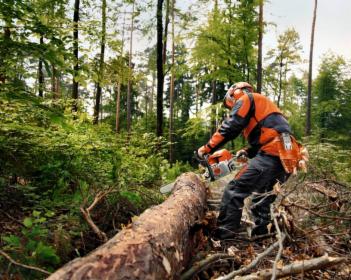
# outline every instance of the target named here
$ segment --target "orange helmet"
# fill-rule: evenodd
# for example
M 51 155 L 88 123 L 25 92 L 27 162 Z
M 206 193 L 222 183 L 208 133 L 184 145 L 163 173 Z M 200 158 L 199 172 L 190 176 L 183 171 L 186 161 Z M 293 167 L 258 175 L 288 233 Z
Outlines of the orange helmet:
M 253 93 L 253 88 L 249 83 L 245 82 L 239 82 L 237 83 L 232 85 L 228 90 L 224 98 L 223 103 L 226 108 L 231 109 L 233 108 L 236 101 L 237 100 L 246 93 L 244 92 L 247 91 Z

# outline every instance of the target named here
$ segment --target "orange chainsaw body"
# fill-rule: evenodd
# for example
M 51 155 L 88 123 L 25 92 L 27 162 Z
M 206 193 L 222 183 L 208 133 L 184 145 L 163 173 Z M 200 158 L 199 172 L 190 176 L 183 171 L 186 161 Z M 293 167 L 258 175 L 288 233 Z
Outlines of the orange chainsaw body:
M 208 163 L 216 179 L 220 177 L 222 177 L 230 173 L 235 168 L 234 165 L 233 156 L 228 150 L 224 149 L 217 151 L 208 157 Z

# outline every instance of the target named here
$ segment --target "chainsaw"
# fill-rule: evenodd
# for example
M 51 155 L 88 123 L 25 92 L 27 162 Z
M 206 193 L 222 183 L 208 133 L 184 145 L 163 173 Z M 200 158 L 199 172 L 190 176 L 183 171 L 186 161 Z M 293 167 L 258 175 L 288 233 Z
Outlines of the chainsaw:
M 202 175 L 203 178 L 209 181 L 214 181 L 218 179 L 227 175 L 237 168 L 234 162 L 235 159 L 231 153 L 225 149 L 221 150 L 217 151 L 211 155 L 206 155 L 202 158 L 199 157 L 196 151 L 194 153 L 194 158 L 205 168 L 205 172 Z M 171 192 L 174 186 L 174 182 L 168 184 L 161 187 L 160 192 L 164 194 Z

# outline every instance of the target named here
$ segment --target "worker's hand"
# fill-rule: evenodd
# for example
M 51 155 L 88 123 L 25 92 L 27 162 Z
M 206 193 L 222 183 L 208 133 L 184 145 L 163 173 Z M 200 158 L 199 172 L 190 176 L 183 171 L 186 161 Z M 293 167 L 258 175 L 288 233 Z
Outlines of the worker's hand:
M 197 150 L 197 154 L 200 159 L 204 159 L 204 157 L 205 155 L 210 153 L 211 149 L 207 146 L 209 145 L 205 145 L 201 147 Z
M 248 154 L 246 150 L 244 149 L 240 149 L 242 150 L 237 151 L 236 156 L 236 158 L 238 162 L 247 162 L 248 158 Z

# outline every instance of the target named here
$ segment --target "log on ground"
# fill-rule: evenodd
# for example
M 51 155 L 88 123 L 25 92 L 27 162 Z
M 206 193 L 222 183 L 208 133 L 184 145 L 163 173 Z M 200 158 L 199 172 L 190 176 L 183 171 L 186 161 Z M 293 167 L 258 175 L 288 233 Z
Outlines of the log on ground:
M 186 265 L 197 242 L 196 224 L 203 217 L 206 205 L 206 187 L 199 177 L 193 173 L 185 173 L 177 179 L 172 195 L 163 203 L 148 209 L 137 218 L 128 228 L 124 229 L 106 243 L 96 249 L 88 255 L 82 258 L 78 258 L 70 262 L 50 276 L 48 280 L 81 279 L 177 279 Z

